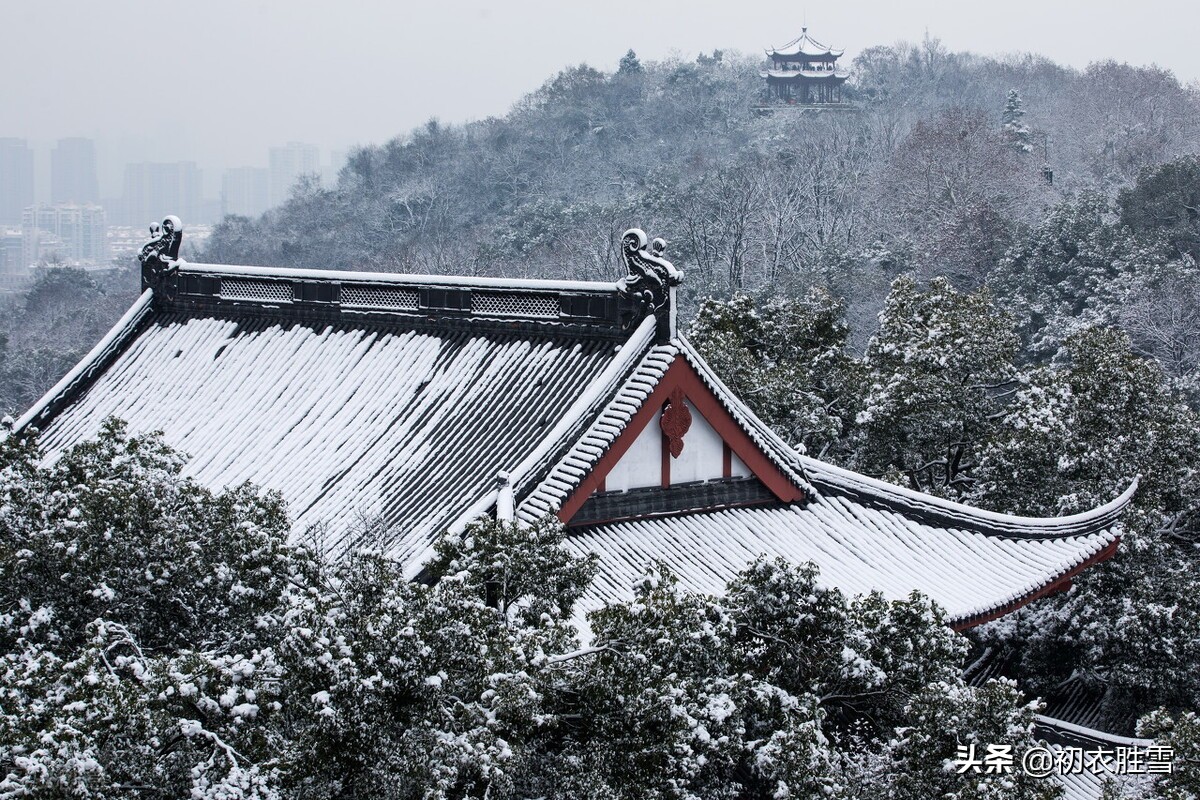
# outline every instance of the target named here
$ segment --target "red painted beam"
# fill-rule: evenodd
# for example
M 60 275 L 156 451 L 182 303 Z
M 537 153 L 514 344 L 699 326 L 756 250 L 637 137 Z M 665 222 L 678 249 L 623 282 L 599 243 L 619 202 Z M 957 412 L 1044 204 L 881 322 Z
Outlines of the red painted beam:
M 1054 594 L 1069 587 L 1071 580 L 1085 569 L 1110 558 L 1117 552 L 1120 538 L 1119 536 L 1102 549 L 1071 569 L 1054 578 L 1043 587 L 1033 591 L 1018 599 L 990 611 L 952 623 L 951 627 L 957 631 L 962 631 L 999 618 L 1038 599 Z

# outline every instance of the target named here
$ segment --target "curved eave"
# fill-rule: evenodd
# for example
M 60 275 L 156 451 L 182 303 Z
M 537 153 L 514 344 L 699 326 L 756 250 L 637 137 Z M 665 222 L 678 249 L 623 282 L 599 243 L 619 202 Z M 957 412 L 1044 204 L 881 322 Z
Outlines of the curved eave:
M 849 77 L 848 73 L 844 73 L 833 71 L 785 71 L 769 70 L 761 74 L 770 82 L 797 83 L 808 81 L 825 81 L 839 83 L 846 81 Z
M 153 307 L 153 291 L 147 288 L 110 330 L 77 365 L 65 375 L 36 403 L 19 418 L 14 426 L 14 431 L 20 431 L 31 425 L 41 426 L 53 417 L 55 413 L 77 393 L 115 357 L 136 334 L 141 324 L 151 312 Z
M 813 562 L 820 570 L 820 583 L 851 596 L 877 591 L 890 600 L 903 600 L 916 590 L 945 609 L 948 624 L 961 631 L 1064 587 L 1073 575 L 1115 552 L 1117 537 L 1111 532 L 1049 540 L 1019 540 L 932 526 L 891 512 L 866 508 L 846 498 L 828 498 L 821 502 L 794 505 L 730 508 L 660 517 L 648 517 L 580 527 L 567 539 L 568 546 L 580 552 L 595 552 L 602 555 L 600 573 L 582 601 L 588 610 L 629 599 L 628 589 L 647 565 L 660 562 L 676 575 L 686 589 L 706 594 L 722 595 L 728 582 L 756 558 L 782 559 L 790 563 Z
M 1121 746 L 1143 748 L 1149 747 L 1154 743 L 1153 739 L 1137 737 L 1123 736 L 1095 728 L 1088 727 L 1041 714 L 1036 714 L 1034 718 L 1037 725 L 1041 729 L 1051 729 L 1062 735 L 1084 740 L 1080 744 L 1102 744 L 1110 746 Z
M 1019 598 L 1000 604 L 989 610 L 951 620 L 951 627 L 957 631 L 962 631 L 1002 617 L 1034 601 L 1069 588 L 1072 578 L 1086 569 L 1115 555 L 1119 546 L 1120 537 L 1114 534 L 1107 544 L 1075 565 L 1050 578 L 1044 585 L 1029 591 Z
M 780 61 L 819 60 L 834 60 L 844 55 L 844 50 L 828 48 L 818 44 L 804 37 L 812 46 L 807 48 L 802 45 L 797 46 L 800 40 L 789 43 L 781 48 L 770 48 L 765 51 L 769 57 Z
M 1137 477 L 1114 499 L 1089 511 L 1061 517 L 1027 517 L 999 513 L 960 504 L 862 475 L 809 457 L 796 454 L 818 492 L 851 497 L 861 503 L 902 513 L 942 527 L 958 528 L 1014 538 L 1053 538 L 1087 535 L 1105 530 L 1115 525 L 1139 488 Z
M 591 430 L 576 441 L 553 466 L 542 472 L 535 485 L 518 486 L 520 517 L 556 513 L 562 503 L 581 483 L 593 465 L 597 463 L 665 373 L 674 357 L 684 357 L 715 396 L 773 463 L 779 467 L 812 499 L 819 502 L 822 495 L 846 497 L 868 507 L 892 511 L 933 526 L 1017 539 L 1040 539 L 1085 536 L 1105 531 L 1115 525 L 1133 497 L 1139 484 L 1136 479 L 1115 499 L 1088 512 L 1055 518 L 1026 517 L 998 513 L 946 500 L 861 475 L 798 453 L 754 414 L 712 370 L 682 334 L 668 344 L 651 349 L 604 411 L 595 417 Z

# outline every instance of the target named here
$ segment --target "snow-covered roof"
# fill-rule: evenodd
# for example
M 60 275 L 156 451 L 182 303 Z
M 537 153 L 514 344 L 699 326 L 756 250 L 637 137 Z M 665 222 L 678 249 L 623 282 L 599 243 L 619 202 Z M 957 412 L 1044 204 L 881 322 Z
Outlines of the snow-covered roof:
M 1044 715 L 1036 715 L 1035 735 L 1047 741 L 1061 763 L 1074 762 L 1075 769 L 1057 771 L 1054 776 L 1063 786 L 1063 800 L 1103 800 L 1107 783 L 1115 784 L 1118 797 L 1142 797 L 1149 789 L 1151 775 L 1146 774 L 1144 764 L 1139 773 L 1120 769 L 1114 753 L 1119 749 L 1135 749 L 1144 752 L 1155 743 L 1150 739 L 1116 735 L 1095 729 L 1077 725 Z M 1067 758 L 1063 752 L 1067 747 L 1091 753 L 1101 749 L 1110 755 L 1098 761 L 1077 755 Z
M 693 589 L 718 593 L 728 578 L 762 554 L 818 563 L 825 581 L 850 593 L 878 590 L 896 598 L 918 589 L 942 603 L 958 625 L 974 624 L 1048 591 L 1115 548 L 1114 525 L 1132 490 L 1090 514 L 1047 520 L 1005 516 L 922 495 L 825 464 L 795 452 L 724 385 L 675 325 L 674 288 L 681 274 L 662 258 L 663 245 L 631 230 L 621 244 L 630 276 L 614 284 L 420 276 L 188 264 L 168 257 L 178 235 L 144 258 L 145 293 L 106 338 L 18 423 L 40 427 L 49 456 L 94 435 L 105 418 L 119 416 L 136 432 L 161 430 L 167 442 L 190 456 L 186 473 L 212 488 L 249 481 L 283 493 L 299 535 L 318 527 L 326 550 L 340 553 L 366 521 L 379 537 L 366 543 L 402 560 L 408 575 L 420 573 L 436 535 L 484 513 L 511 513 L 523 522 L 554 513 L 571 526 L 571 547 L 601 553 L 601 572 L 585 603 L 592 607 L 629 596 L 632 582 L 652 560 L 663 560 Z M 726 462 L 752 471 L 678 486 L 693 505 L 657 505 L 653 513 L 600 514 L 595 499 L 625 503 L 625 493 L 604 491 L 604 473 L 663 404 L 673 381 L 687 383 L 689 396 L 725 442 Z
M 766 52 L 773 58 L 780 60 L 801 60 L 805 58 L 834 57 L 840 57 L 845 50 L 835 50 L 814 40 L 807 32 L 807 28 L 803 28 L 801 36 L 780 47 L 773 47 Z
M 848 71 L 838 70 L 783 70 L 769 69 L 762 72 L 761 76 L 771 80 L 784 81 L 817 80 L 828 80 L 838 82 L 846 80 L 849 76 Z
M 1136 490 L 1136 482 L 1108 504 L 1086 513 L 1057 518 L 1032 518 L 995 513 L 938 498 L 854 473 L 796 452 L 764 423 L 720 380 L 686 338 L 680 335 L 650 350 L 608 402 L 578 431 L 537 483 L 524 491 L 517 517 L 528 520 L 559 511 L 619 436 L 676 359 L 683 358 L 761 449 L 807 496 L 804 503 L 753 508 L 723 509 L 576 528 L 570 540 L 573 549 L 601 554 L 601 573 L 583 600 L 584 610 L 631 597 L 634 582 L 650 562 L 663 561 L 688 588 L 718 594 L 734 574 L 760 555 L 815 563 L 821 568 L 822 580 L 851 594 L 876 590 L 899 599 L 918 589 L 941 603 L 957 626 L 967 627 L 1030 601 L 1094 562 L 1110 556 L 1116 545 L 1115 524 Z
M 149 289 L 92 353 L 18 422 L 45 428 L 40 440 L 50 455 L 94 435 L 105 417 L 120 416 L 136 432 L 161 430 L 169 443 L 191 456 L 185 473 L 212 488 L 252 481 L 283 493 L 298 532 L 316 524 L 327 526 L 322 539 L 329 550 L 339 551 L 362 521 L 385 523 L 384 539 L 369 543 L 408 561 L 495 482 L 497 473 L 519 463 L 554 429 L 557 422 L 621 354 L 623 344 L 643 345 L 654 325 L 621 330 L 614 285 L 368 275 L 349 273 L 176 265 L 170 289 Z
M 611 523 L 578 531 L 569 541 L 576 551 L 603 553 L 603 570 L 582 602 L 588 609 L 631 597 L 631 588 L 648 563 L 661 560 L 690 589 L 721 595 L 727 582 L 748 563 L 761 556 L 780 557 L 791 562 L 813 561 L 820 569 L 820 581 L 851 595 L 878 590 L 890 599 L 902 599 L 918 588 L 944 607 L 953 622 L 962 625 L 1018 603 L 1102 554 L 1115 538 L 1111 532 L 1031 541 L 938 527 L 895 512 L 867 507 L 844 497 L 829 496 L 800 506 L 737 508 L 688 515 Z

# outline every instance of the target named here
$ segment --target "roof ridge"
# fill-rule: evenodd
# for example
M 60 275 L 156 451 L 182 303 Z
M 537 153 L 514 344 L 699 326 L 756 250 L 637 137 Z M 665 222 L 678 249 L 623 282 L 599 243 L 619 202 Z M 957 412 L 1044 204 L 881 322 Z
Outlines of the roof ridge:
M 625 377 L 591 421 L 569 445 L 562 456 L 550 466 L 517 505 L 517 517 L 525 521 L 556 512 L 626 427 L 635 412 L 653 391 L 679 352 L 673 341 L 666 344 L 653 344 L 642 352 L 630 370 L 622 373 Z
M 605 401 L 631 370 L 635 369 L 652 347 L 657 324 L 653 315 L 643 319 L 626 341 L 619 345 L 621 351 L 592 382 L 588 389 L 566 410 L 555 425 L 513 469 L 506 471 L 504 481 L 512 492 L 518 493 L 522 482 L 533 471 L 545 472 L 548 468 L 539 466 L 569 442 L 568 435 L 580 429 L 592 416 L 588 412 L 595 407 L 608 405 Z M 494 506 L 499 498 L 501 487 L 497 486 L 483 494 L 469 506 L 446 528 L 451 535 L 460 534 L 474 520 Z M 409 577 L 416 577 L 426 566 L 435 549 L 431 542 L 408 566 Z M 516 518 L 523 518 L 520 511 L 525 501 L 517 505 Z M 601 407 L 596 416 L 602 415 L 605 408 Z M 576 442 L 584 434 L 575 437 Z
M 563 415 L 555 426 L 536 448 L 528 454 L 522 462 L 509 473 L 509 477 L 514 486 L 520 483 L 538 463 L 550 456 L 555 449 L 563 444 L 562 440 L 573 429 L 585 422 L 585 413 L 604 402 L 623 377 L 642 360 L 653 345 L 656 323 L 654 316 L 647 316 L 620 347 L 622 352 L 612 360 L 590 386 Z
M 1113 744 L 1145 748 L 1153 744 L 1153 739 L 1123 736 L 1098 729 L 1091 728 L 1041 714 L 1034 714 L 1034 720 L 1041 727 L 1046 727 L 1092 739 Z
M 483 289 L 599 292 L 614 293 L 618 290 L 617 281 L 590 281 L 425 274 L 326 269 L 195 263 L 180 259 L 172 262 L 178 272 L 187 273 L 268 279 L 300 279 L 389 284 L 407 284 L 425 286 L 458 286 Z
M 835 49 L 814 39 L 808 32 L 807 26 L 802 31 L 801 35 L 779 47 L 772 46 L 767 52 L 769 54 L 773 53 L 786 54 L 793 48 L 798 48 L 797 54 L 820 55 L 835 55 L 840 56 L 844 53 L 844 49 Z M 816 52 L 803 51 L 803 45 L 804 41 L 816 47 Z
M 802 484 L 807 492 L 813 488 L 799 459 L 798 454 L 781 436 L 762 420 L 721 379 L 698 351 L 682 333 L 677 338 L 680 351 L 717 398 L 744 428 L 750 436 L 776 464 L 791 473 L 791 477 Z

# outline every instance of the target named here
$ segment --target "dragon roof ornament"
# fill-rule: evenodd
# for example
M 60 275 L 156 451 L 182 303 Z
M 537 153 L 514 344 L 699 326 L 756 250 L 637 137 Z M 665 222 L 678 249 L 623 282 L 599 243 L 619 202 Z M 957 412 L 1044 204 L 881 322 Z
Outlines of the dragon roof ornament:
M 660 342 L 672 339 L 676 334 L 676 304 L 674 300 L 675 289 L 682 281 L 682 272 L 662 256 L 667 245 L 663 239 L 656 238 L 648 244 L 648 237 L 642 229 L 634 228 L 624 232 L 622 239 L 622 254 L 628 273 L 617 284 L 620 293 L 636 301 L 643 313 L 655 315 L 659 320 L 658 338 Z
M 179 217 L 172 215 L 167 215 L 160 224 L 151 224 L 149 230 L 152 238 L 143 245 L 138 255 L 138 259 L 142 266 L 143 288 L 153 288 L 163 274 L 171 269 L 178 259 L 183 235 L 183 225 Z

